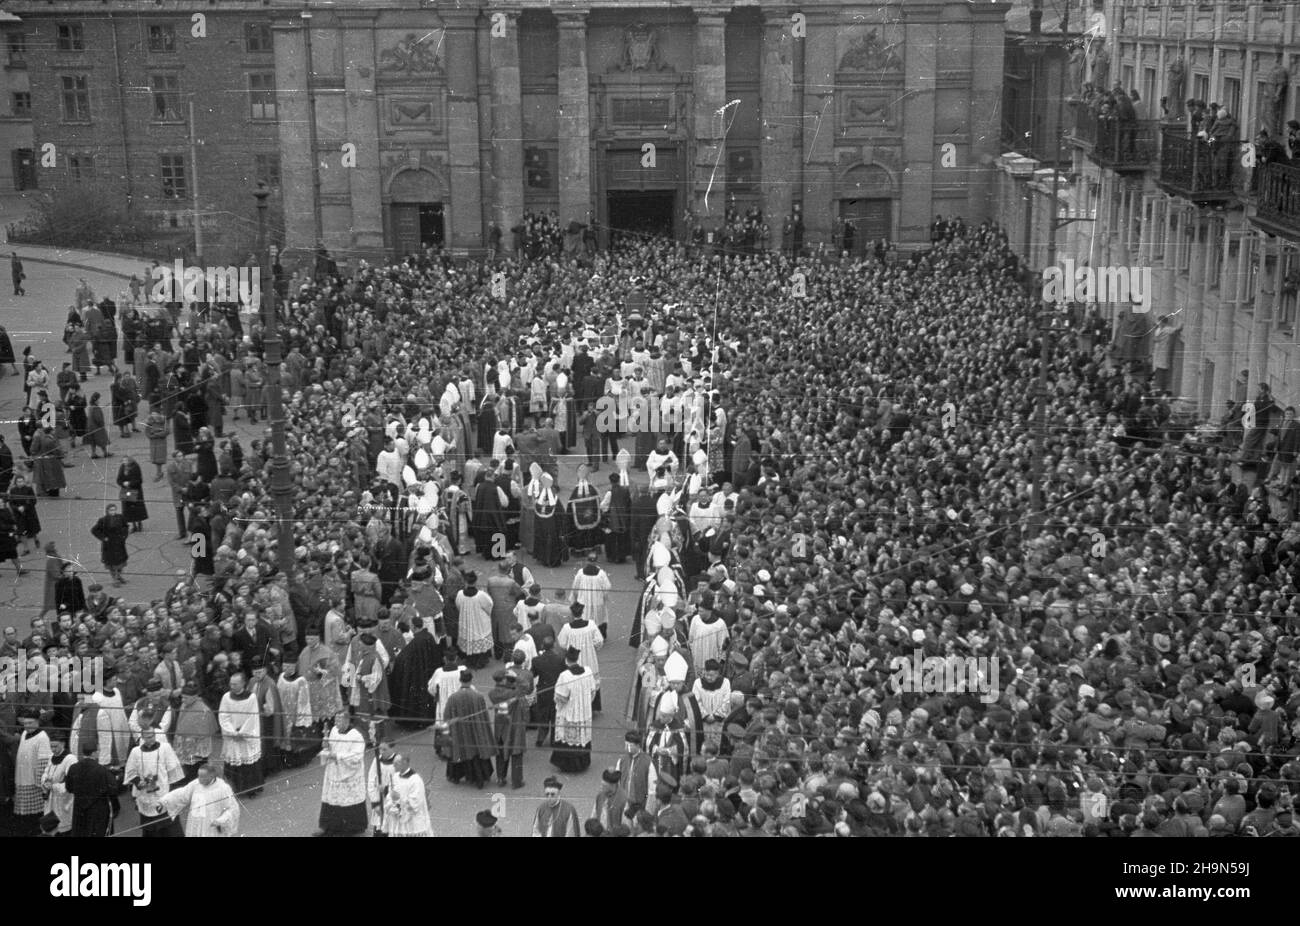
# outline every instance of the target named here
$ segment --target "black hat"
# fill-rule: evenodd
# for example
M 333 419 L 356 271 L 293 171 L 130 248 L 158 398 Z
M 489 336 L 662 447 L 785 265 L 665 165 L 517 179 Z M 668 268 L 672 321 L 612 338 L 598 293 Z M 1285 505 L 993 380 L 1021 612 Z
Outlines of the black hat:
M 719 661 L 715 659 L 706 659 L 704 666 L 704 671 L 720 671 L 722 667 Z
M 477 812 L 475 819 L 478 826 L 485 829 L 490 828 L 495 826 L 497 822 L 497 818 L 488 810 Z
M 258 655 L 251 657 L 249 664 L 249 668 L 254 670 L 265 668 L 265 660 L 263 656 Z
M 576 616 L 581 616 L 585 610 L 585 605 L 579 601 L 575 601 L 571 603 L 570 608 L 571 613 Z
M 621 778 L 619 771 L 615 768 L 610 768 L 603 771 L 601 776 L 603 781 L 608 783 L 615 784 L 619 782 Z
M 580 659 L 581 653 L 578 648 L 571 646 L 567 649 L 565 656 L 567 661 L 572 662 L 578 662 Z
M 151 692 L 160 691 L 163 687 L 161 679 L 155 676 L 149 679 L 145 686 L 146 691 Z
M 473 672 L 468 669 L 463 669 L 459 675 L 459 681 L 463 684 L 473 683 Z

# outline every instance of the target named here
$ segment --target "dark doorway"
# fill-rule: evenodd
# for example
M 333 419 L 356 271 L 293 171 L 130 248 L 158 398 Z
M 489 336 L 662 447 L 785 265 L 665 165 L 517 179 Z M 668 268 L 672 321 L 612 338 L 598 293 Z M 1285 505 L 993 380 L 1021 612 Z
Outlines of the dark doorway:
M 419 239 L 422 247 L 429 247 L 442 248 L 444 241 L 444 209 L 441 203 L 426 204 L 419 205 Z
M 875 246 L 880 239 L 890 240 L 891 200 L 885 199 L 840 199 L 840 222 L 838 247 L 852 255 L 860 256 Z
M 12 150 L 12 161 L 15 189 L 19 191 L 37 188 L 37 174 L 33 149 L 22 148 Z
M 669 191 L 630 191 L 609 192 L 608 197 L 609 223 L 611 234 L 611 243 L 617 244 L 622 238 L 654 236 L 672 238 L 674 230 L 674 216 L 675 192 Z
M 390 205 L 395 252 L 400 256 L 421 252 L 425 247 L 441 247 L 445 239 L 444 210 L 442 203 L 399 203 Z

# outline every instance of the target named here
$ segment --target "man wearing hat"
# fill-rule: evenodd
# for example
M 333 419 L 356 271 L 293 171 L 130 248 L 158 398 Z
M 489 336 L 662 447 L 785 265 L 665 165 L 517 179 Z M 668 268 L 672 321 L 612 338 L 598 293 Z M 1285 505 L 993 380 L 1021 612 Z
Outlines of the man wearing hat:
M 526 747 L 528 721 L 524 694 L 519 691 L 514 674 L 502 668 L 494 673 L 494 686 L 487 698 L 493 707 L 494 721 L 494 734 L 496 745 L 496 770 L 498 786 L 505 786 L 508 772 L 511 777 L 511 788 L 517 790 L 523 788 L 523 760 Z
M 581 837 L 581 825 L 575 808 L 568 802 L 561 799 L 560 795 L 563 785 L 559 779 L 553 776 L 547 778 L 544 783 L 544 801 L 538 808 L 535 814 L 532 830 L 532 837 Z
M 479 837 L 498 837 L 502 836 L 497 818 L 488 809 L 477 813 L 475 818 L 476 830 L 475 835 Z
M 549 738 L 554 743 L 556 711 L 555 688 L 566 667 L 565 658 L 555 651 L 555 637 L 550 634 L 542 634 L 539 643 L 540 654 L 532 661 L 531 670 L 534 676 L 536 697 L 532 713 L 532 724 L 537 729 L 536 747 L 542 747 Z
M 606 768 L 602 773 L 602 783 L 595 800 L 592 817 L 601 823 L 607 831 L 623 823 L 628 806 L 628 794 L 621 787 L 622 776 L 619 768 Z

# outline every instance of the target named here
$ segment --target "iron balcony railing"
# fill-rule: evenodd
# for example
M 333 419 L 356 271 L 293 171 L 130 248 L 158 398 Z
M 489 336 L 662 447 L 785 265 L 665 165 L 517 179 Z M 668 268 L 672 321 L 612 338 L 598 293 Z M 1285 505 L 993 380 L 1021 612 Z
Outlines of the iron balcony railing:
M 1289 231 L 1293 234 L 1300 235 L 1300 167 L 1278 163 L 1269 163 L 1258 168 L 1258 180 L 1256 194 L 1257 214 L 1259 218 Z
M 1176 195 L 1206 201 L 1227 199 L 1236 195 L 1240 182 L 1241 141 L 1235 137 L 1206 139 L 1180 128 L 1163 128 L 1160 152 L 1160 184 Z
M 1107 168 L 1140 170 L 1155 165 L 1158 148 L 1158 124 L 1151 120 L 1142 120 L 1126 123 L 1111 119 L 1100 119 L 1095 122 L 1096 133 L 1092 156 L 1100 165 Z

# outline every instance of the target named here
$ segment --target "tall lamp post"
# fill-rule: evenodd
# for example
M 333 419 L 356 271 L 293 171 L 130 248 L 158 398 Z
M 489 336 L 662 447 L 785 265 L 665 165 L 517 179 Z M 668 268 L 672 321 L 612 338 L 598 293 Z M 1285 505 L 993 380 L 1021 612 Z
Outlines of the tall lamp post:
M 1033 455 L 1031 461 L 1031 517 L 1028 524 L 1030 535 L 1037 538 L 1045 521 L 1045 504 L 1043 489 L 1047 427 L 1047 407 L 1050 396 L 1049 368 L 1052 354 L 1052 337 L 1057 327 L 1059 309 L 1043 304 L 1041 308 L 1040 341 L 1040 370 L 1036 389 L 1037 397 L 1035 415 Z M 1065 60 L 1062 56 L 1060 78 L 1057 95 L 1054 131 L 1055 144 L 1051 190 L 1051 210 L 1048 218 L 1047 267 L 1055 266 L 1057 256 L 1057 232 L 1059 227 L 1070 222 L 1069 218 L 1061 220 L 1059 216 L 1059 188 L 1061 177 L 1060 161 L 1064 130 L 1064 101 L 1066 90 Z M 1034 0 L 1030 14 L 1031 38 L 1023 44 L 1030 59 L 1041 60 L 1049 48 L 1057 47 L 1060 43 L 1041 34 L 1042 0 Z M 1060 26 L 1064 47 L 1068 47 L 1070 0 L 1066 0 Z
M 293 563 L 292 508 L 293 489 L 291 467 L 287 452 L 286 429 L 280 371 L 282 351 L 276 303 L 277 295 L 271 270 L 271 259 L 266 246 L 266 209 L 270 190 L 260 180 L 253 192 L 257 202 L 258 226 L 257 254 L 262 300 L 261 309 L 262 315 L 264 355 L 267 368 L 264 387 L 267 392 L 267 404 L 272 436 L 271 479 L 270 493 L 276 509 L 277 525 L 277 564 L 280 572 L 289 580 Z

